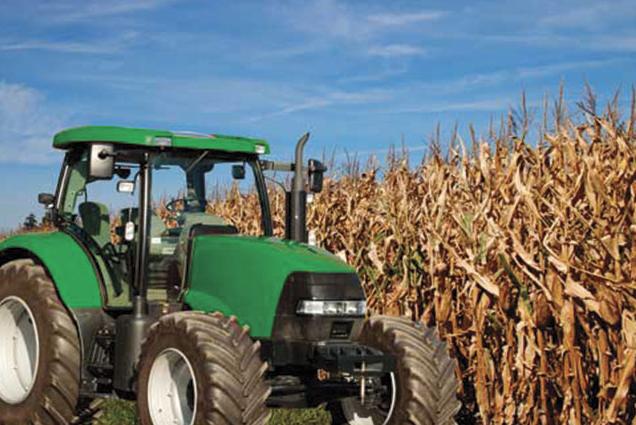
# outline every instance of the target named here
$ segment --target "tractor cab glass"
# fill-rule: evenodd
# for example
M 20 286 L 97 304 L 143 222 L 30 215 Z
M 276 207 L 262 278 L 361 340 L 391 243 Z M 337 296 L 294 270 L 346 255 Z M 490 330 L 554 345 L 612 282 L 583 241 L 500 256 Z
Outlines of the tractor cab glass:
M 153 180 L 152 189 L 152 201 L 156 216 L 162 217 L 162 223 L 154 223 L 159 226 L 151 228 L 151 234 L 156 237 L 163 236 L 186 236 L 193 225 L 230 226 L 238 222 L 238 217 L 229 217 L 225 219 L 212 213 L 212 207 L 223 200 L 234 197 L 244 197 L 250 194 L 259 192 L 256 177 L 259 171 L 255 160 L 238 160 L 234 158 L 213 156 L 206 153 L 197 156 L 163 153 L 154 157 L 151 162 Z M 255 234 L 262 234 L 262 218 L 260 213 L 257 226 L 249 232 Z M 249 168 L 251 178 L 246 178 L 246 168 Z M 255 205 L 256 211 L 260 212 L 260 207 Z

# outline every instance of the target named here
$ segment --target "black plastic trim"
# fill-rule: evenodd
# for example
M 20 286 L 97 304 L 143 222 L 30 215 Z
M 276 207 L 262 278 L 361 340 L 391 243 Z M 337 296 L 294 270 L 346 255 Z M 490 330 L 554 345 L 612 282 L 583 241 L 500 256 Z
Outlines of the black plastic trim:
M 361 329 L 363 318 L 358 316 L 334 316 L 300 315 L 296 313 L 297 305 L 300 300 L 364 300 L 365 296 L 358 276 L 354 273 L 328 273 L 294 272 L 288 276 L 280 296 L 272 333 L 272 341 L 323 341 L 331 339 L 331 333 L 334 323 L 338 322 L 341 327 L 343 322 L 350 323 L 351 329 L 349 339 L 355 338 Z M 341 335 L 338 339 L 342 339 Z
M 277 341 L 261 340 L 262 350 L 262 356 L 270 361 L 271 365 L 275 367 L 304 367 L 310 369 L 323 369 L 333 372 L 362 373 L 361 364 L 366 363 L 366 375 L 381 375 L 395 370 L 395 359 L 392 355 L 384 353 L 376 349 L 353 342 L 346 342 L 324 341 L 320 342 L 298 341 Z

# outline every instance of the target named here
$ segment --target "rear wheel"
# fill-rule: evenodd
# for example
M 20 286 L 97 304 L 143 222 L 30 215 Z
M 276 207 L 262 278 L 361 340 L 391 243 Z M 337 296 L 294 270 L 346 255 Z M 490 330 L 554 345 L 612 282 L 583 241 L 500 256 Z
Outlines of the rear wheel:
M 54 285 L 43 269 L 30 260 L 16 260 L 0 267 L 0 424 L 46 424 L 61 425 L 70 423 L 74 416 L 79 393 L 80 357 L 80 345 L 75 325 L 57 295 Z
M 260 344 L 249 337 L 247 328 L 239 326 L 234 318 L 227 318 L 219 314 L 211 315 L 193 312 L 180 312 L 163 317 L 151 329 L 142 349 L 138 381 L 138 404 L 141 423 L 145 425 L 246 424 L 265 424 L 269 417 L 265 403 L 270 391 L 263 378 L 267 365 L 260 359 Z
M 402 424 L 425 425 L 450 425 L 455 423 L 454 417 L 461 406 L 456 397 L 457 381 L 454 372 L 454 364 L 447 351 L 446 344 L 439 340 L 433 328 L 426 328 L 419 324 L 406 319 L 381 316 L 377 316 L 367 320 L 361 334 L 360 342 L 371 347 L 396 356 L 397 363 L 395 372 L 386 376 L 382 383 L 386 390 L 379 402 L 373 406 L 364 406 L 358 398 L 347 398 L 329 405 L 334 424 L 367 425 L 385 425 Z

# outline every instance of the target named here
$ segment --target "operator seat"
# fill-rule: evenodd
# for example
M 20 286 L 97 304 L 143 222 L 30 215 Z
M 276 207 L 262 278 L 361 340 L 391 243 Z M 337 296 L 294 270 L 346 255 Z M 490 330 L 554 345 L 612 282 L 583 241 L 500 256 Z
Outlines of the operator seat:
M 95 202 L 85 202 L 79 205 L 78 209 L 84 231 L 96 241 L 101 248 L 111 242 L 110 218 L 108 208 L 103 204 Z
M 95 202 L 84 202 L 78 206 L 78 210 L 84 231 L 93 239 L 106 256 L 112 253 L 105 249 L 112 244 L 111 233 L 111 223 L 108 208 L 103 204 Z M 101 270 L 105 271 L 104 277 L 108 300 L 111 301 L 121 296 L 124 292 L 121 282 L 122 278 L 121 272 L 116 268 L 109 267 L 103 258 L 99 254 L 95 258 Z

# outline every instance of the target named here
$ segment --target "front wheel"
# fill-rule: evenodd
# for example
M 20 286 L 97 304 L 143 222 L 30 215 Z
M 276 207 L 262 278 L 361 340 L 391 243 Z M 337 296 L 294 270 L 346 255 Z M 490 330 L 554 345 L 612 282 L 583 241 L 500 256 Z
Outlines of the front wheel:
M 395 425 L 399 424 L 428 425 L 448 425 L 455 424 L 454 418 L 461 406 L 456 396 L 458 384 L 454 372 L 454 363 L 447 351 L 446 344 L 439 339 L 434 328 L 426 328 L 421 323 L 413 322 L 407 319 L 382 316 L 375 316 L 366 321 L 361 334 L 360 343 L 396 356 L 396 372 L 384 376 L 382 384 L 386 390 L 381 400 L 375 406 L 364 406 L 358 398 L 347 398 L 329 405 L 334 424 L 343 425 Z
M 260 344 L 249 337 L 247 328 L 239 326 L 235 318 L 227 318 L 219 314 L 210 315 L 196 312 L 181 312 L 165 316 L 152 326 L 147 339 L 143 345 L 138 378 L 138 405 L 140 420 L 143 425 L 218 425 L 265 424 L 269 417 L 265 403 L 270 391 L 263 378 L 267 366 L 260 358 Z

